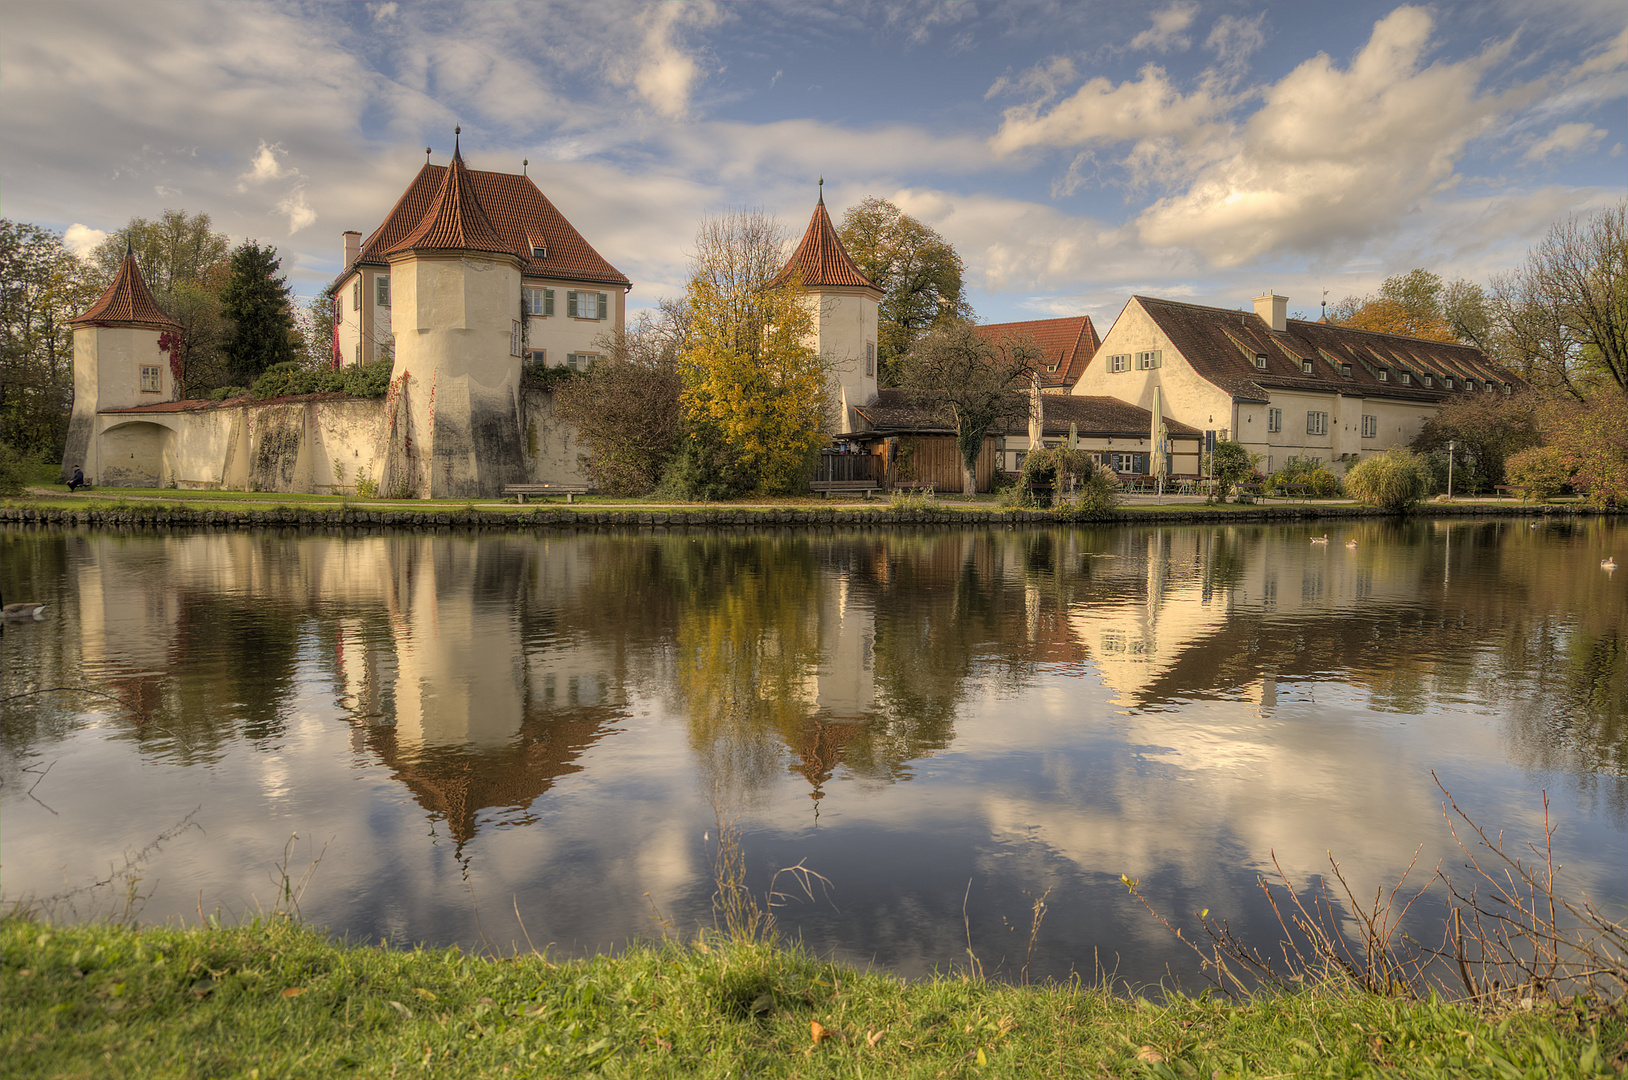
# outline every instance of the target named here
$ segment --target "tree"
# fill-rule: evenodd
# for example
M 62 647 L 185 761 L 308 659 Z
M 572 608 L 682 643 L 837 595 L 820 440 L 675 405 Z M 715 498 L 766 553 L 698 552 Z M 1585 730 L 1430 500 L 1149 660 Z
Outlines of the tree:
M 224 347 L 227 375 L 233 385 L 248 386 L 272 364 L 294 361 L 295 357 L 291 298 L 285 278 L 279 277 L 280 263 L 274 247 L 261 247 L 257 241 L 246 241 L 233 251 L 230 262 L 231 276 L 221 296 L 223 315 L 233 323 Z
M 677 447 L 682 430 L 681 389 L 678 358 L 683 345 L 687 314 L 679 304 L 664 302 L 656 314 L 642 313 L 631 327 L 601 340 L 605 355 L 588 372 L 561 385 L 555 392 L 557 416 L 575 426 L 588 449 L 587 471 L 602 491 L 616 495 L 643 495 L 657 487 Z
M 64 442 L 73 389 L 72 334 L 68 321 L 92 306 L 98 291 L 81 261 L 67 250 L 59 234 L 35 225 L 0 219 L 0 440 L 23 452 L 58 455 Z
M 1530 382 L 1582 401 L 1601 391 L 1628 395 L 1628 219 L 1628 203 L 1619 203 L 1584 220 L 1574 216 L 1552 225 L 1545 239 L 1530 251 L 1523 266 L 1492 279 L 1489 301 L 1495 341 L 1501 354 Z
M 324 289 L 306 304 L 299 306 L 295 313 L 296 330 L 299 336 L 298 359 L 302 366 L 314 370 L 335 367 L 335 297 Z M 390 355 L 388 349 L 375 352 L 378 358 L 383 359 Z
M 1558 450 L 1564 463 L 1572 472 L 1573 486 L 1595 504 L 1603 506 L 1628 506 L 1628 394 L 1601 393 L 1582 403 L 1552 398 L 1539 409 L 1540 423 L 1546 444 Z
M 846 211 L 838 237 L 858 268 L 885 293 L 879 305 L 878 346 L 879 374 L 883 386 L 898 386 L 900 360 L 926 331 L 952 321 L 972 319 L 972 310 L 964 298 L 964 263 L 951 245 L 935 231 L 883 199 L 868 198 Z
M 793 492 L 805 486 L 820 447 L 828 440 L 833 411 L 827 379 L 828 362 L 810 347 L 815 323 L 806 291 L 797 286 L 765 287 L 780 272 L 786 236 L 776 220 L 760 211 L 738 210 L 703 219 L 698 231 L 685 303 L 691 317 L 679 361 L 682 407 L 695 439 L 714 433 L 761 490 L 772 493 Z
M 1028 417 L 1030 405 L 1028 390 L 1041 354 L 1032 339 L 1022 338 L 993 343 L 986 340 L 971 322 L 958 319 L 935 328 L 914 344 L 901 363 L 901 386 L 912 397 L 939 414 L 946 424 L 954 427 L 963 466 L 963 492 L 969 496 L 976 492 L 976 468 L 986 437 Z
M 1571 480 L 1572 472 L 1561 449 L 1551 446 L 1535 446 L 1512 454 L 1505 464 L 1510 485 L 1522 493 L 1523 498 L 1540 502 L 1546 502 L 1558 495 Z
M 1458 282 L 1446 287 L 1438 275 L 1423 269 L 1416 269 L 1406 274 L 1388 277 L 1377 293 L 1364 297 L 1348 297 L 1334 308 L 1329 321 L 1354 328 L 1444 342 L 1459 342 L 1460 335 L 1447 318 L 1443 299 L 1450 291 L 1456 300 L 1463 304 L 1467 283 Z
M 1445 451 L 1451 441 L 1465 455 L 1474 468 L 1469 476 L 1459 475 L 1460 490 L 1484 489 L 1503 483 L 1505 462 L 1513 454 L 1538 444 L 1537 400 L 1529 395 L 1468 394 L 1455 397 L 1443 404 L 1435 416 L 1426 421 L 1412 445 L 1413 449 L 1424 452 Z
M 112 282 L 125 255 L 127 242 L 136 255 L 146 284 L 162 308 L 164 298 L 177 286 L 188 284 L 216 292 L 224 285 L 230 242 L 225 234 L 214 231 L 208 213 L 189 214 L 183 210 L 165 209 L 157 221 L 134 216 L 122 230 L 106 237 L 90 255 L 99 287 L 102 291 Z

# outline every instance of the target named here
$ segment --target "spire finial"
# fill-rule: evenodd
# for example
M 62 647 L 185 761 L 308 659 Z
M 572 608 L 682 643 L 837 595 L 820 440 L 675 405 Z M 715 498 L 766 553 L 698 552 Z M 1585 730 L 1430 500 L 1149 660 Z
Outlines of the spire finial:
M 820 176 L 818 181 L 819 189 L 818 206 L 824 206 L 823 193 L 823 175 Z
M 461 133 L 461 125 L 455 125 L 454 131 L 455 137 L 454 159 L 461 158 L 461 154 L 459 146 L 459 137 Z
M 130 231 L 127 229 L 126 234 L 127 248 L 126 257 L 128 258 L 133 256 L 133 245 Z
M 529 159 L 523 158 L 522 163 L 522 174 L 523 176 L 527 175 L 527 168 L 529 165 Z
M 432 148 L 427 145 L 425 149 L 426 159 L 426 165 L 428 165 L 432 152 Z

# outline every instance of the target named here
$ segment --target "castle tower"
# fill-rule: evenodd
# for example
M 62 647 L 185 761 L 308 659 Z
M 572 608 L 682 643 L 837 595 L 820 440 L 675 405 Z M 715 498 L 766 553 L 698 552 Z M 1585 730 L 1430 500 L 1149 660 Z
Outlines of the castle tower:
M 63 466 L 64 479 L 75 464 L 82 465 L 87 477 L 98 483 L 113 482 L 101 462 L 103 440 L 98 438 L 98 412 L 173 401 L 177 395 L 168 349 L 178 347 L 181 325 L 160 310 L 146 286 L 127 238 L 127 253 L 111 285 L 90 309 L 70 321 L 73 331 L 74 397 Z
M 832 397 L 838 404 L 837 435 L 853 432 L 862 424 L 854 410 L 875 400 L 878 391 L 877 374 L 878 305 L 885 292 L 858 270 L 840 242 L 824 203 L 822 177 L 820 196 L 805 234 L 783 270 L 768 284 L 772 287 L 800 282 L 808 292 L 815 320 L 813 348 L 832 363 Z
M 522 338 L 521 258 L 500 235 L 480 203 L 456 143 L 452 160 L 430 205 L 417 227 L 383 253 L 390 265 L 395 349 L 392 378 L 396 385 L 397 431 L 403 453 L 393 455 L 386 489 L 403 484 L 421 497 L 469 497 L 500 494 L 503 484 L 524 480 L 520 389 Z

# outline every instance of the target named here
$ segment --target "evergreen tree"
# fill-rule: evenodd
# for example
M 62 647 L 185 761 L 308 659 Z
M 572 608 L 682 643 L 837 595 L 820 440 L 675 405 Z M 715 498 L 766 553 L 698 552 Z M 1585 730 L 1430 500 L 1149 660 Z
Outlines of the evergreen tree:
M 230 379 L 233 385 L 250 386 L 261 373 L 274 364 L 296 360 L 292 301 L 286 280 L 278 274 L 281 265 L 274 246 L 261 247 L 257 241 L 247 241 L 233 251 L 230 262 L 231 275 L 222 295 L 222 312 L 233 324 L 224 349 Z

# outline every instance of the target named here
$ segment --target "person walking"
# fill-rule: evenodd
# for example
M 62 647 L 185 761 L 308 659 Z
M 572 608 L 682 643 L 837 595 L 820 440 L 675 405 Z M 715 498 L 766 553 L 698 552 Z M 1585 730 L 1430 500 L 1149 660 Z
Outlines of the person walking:
M 76 491 L 79 487 L 84 486 L 86 482 L 81 466 L 75 465 L 67 485 L 71 492 Z

